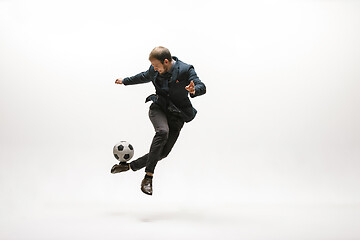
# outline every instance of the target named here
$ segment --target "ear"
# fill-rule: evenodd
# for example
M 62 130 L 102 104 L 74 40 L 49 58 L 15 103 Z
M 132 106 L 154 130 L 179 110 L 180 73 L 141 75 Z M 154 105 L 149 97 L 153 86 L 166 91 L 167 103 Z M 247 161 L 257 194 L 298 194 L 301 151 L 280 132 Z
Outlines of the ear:
M 165 59 L 164 62 L 164 64 L 167 64 L 165 65 L 169 64 L 169 60 L 167 59 Z

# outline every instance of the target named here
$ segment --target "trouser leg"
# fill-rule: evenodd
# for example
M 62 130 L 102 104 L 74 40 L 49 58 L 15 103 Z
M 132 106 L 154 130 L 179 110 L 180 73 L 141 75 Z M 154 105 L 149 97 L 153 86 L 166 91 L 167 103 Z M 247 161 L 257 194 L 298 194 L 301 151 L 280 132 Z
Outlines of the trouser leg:
M 148 160 L 148 153 L 143 156 L 135 160 L 130 163 L 130 168 L 135 171 L 136 171 L 146 166 L 147 158 Z
M 162 150 L 167 140 L 169 132 L 169 128 L 166 114 L 162 110 L 155 106 L 151 106 L 149 112 L 149 117 L 152 123 L 155 130 L 155 135 L 151 144 L 149 152 L 143 156 L 132 162 L 130 165 L 132 170 L 138 170 L 146 166 L 147 166 L 146 171 L 153 173 L 155 167 L 157 162 L 161 156 Z
M 154 173 L 154 170 L 158 161 L 161 159 L 161 155 L 164 147 L 168 139 L 169 133 L 169 127 L 167 117 L 165 113 L 160 109 L 155 107 L 151 108 L 150 107 L 149 116 L 149 117 L 154 127 L 155 131 L 156 132 L 151 145 L 150 150 L 148 154 L 148 158 L 146 164 L 145 172 L 152 173 Z
M 184 121 L 174 116 L 170 115 L 166 115 L 163 111 L 156 107 L 151 107 L 149 111 L 149 117 L 153 125 L 156 132 L 151 145 L 149 153 L 148 153 L 134 161 L 130 165 L 132 170 L 138 170 L 144 167 L 146 167 L 145 171 L 148 172 L 153 173 L 156 165 L 158 161 L 168 156 L 178 138 L 180 132 L 184 124 Z
M 170 116 L 167 117 L 169 128 L 169 133 L 167 141 L 163 149 L 160 160 L 168 156 L 168 155 L 172 149 L 178 138 L 181 130 L 184 124 L 184 121 L 176 117 Z

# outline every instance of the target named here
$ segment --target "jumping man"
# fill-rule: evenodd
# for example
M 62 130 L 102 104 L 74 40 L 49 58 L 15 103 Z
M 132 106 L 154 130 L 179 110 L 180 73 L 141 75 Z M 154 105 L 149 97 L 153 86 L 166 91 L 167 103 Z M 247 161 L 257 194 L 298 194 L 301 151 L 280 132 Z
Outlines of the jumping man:
M 152 101 L 149 110 L 149 117 L 155 130 L 155 135 L 152 141 L 149 152 L 143 156 L 129 163 L 122 163 L 114 165 L 111 170 L 113 174 L 130 170 L 136 171 L 145 167 L 145 176 L 141 183 L 141 189 L 145 194 L 152 195 L 152 180 L 155 168 L 158 161 L 168 156 L 178 137 L 184 123 L 193 120 L 197 112 L 191 103 L 189 96 L 192 98 L 202 95 L 206 93 L 206 88 L 197 75 L 193 66 L 180 61 L 177 57 L 171 55 L 170 51 L 166 48 L 161 46 L 153 49 L 148 57 L 151 64 L 150 68 L 146 71 L 131 77 L 116 79 L 115 83 L 120 84 L 129 85 L 152 82 L 156 90 L 156 94 L 151 95 L 146 98 L 146 102 Z

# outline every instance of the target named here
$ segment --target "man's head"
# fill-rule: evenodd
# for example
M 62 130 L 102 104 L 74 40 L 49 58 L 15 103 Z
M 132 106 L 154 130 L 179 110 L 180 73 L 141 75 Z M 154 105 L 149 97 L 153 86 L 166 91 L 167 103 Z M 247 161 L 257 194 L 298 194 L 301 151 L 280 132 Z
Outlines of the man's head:
M 161 74 L 163 74 L 167 72 L 171 69 L 173 63 L 171 54 L 169 50 L 167 48 L 159 46 L 160 47 L 155 47 L 151 52 L 149 56 L 149 60 L 156 71 L 157 71 Z

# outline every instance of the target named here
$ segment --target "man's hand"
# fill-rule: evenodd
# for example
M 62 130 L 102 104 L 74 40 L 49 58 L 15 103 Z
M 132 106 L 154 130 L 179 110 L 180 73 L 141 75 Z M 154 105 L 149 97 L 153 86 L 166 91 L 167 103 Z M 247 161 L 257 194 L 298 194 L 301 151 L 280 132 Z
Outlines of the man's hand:
M 195 94 L 195 85 L 193 81 L 191 81 L 189 85 L 184 88 L 192 94 Z
M 124 78 L 118 78 L 117 80 L 116 78 L 115 84 L 124 84 L 122 83 L 123 79 Z

